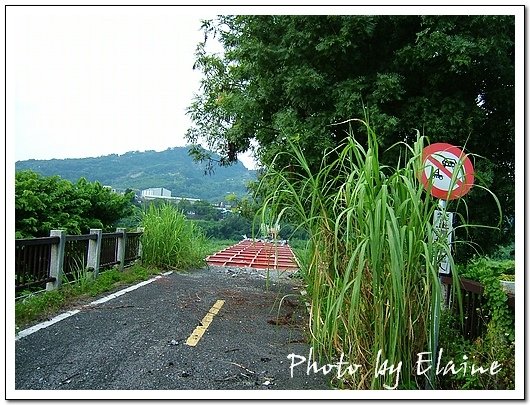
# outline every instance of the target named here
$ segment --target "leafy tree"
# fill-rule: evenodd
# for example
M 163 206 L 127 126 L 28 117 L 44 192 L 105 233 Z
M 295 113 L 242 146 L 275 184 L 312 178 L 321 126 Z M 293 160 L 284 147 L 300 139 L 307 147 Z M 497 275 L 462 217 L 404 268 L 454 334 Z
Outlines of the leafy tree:
M 44 177 L 32 171 L 16 172 L 15 187 L 15 223 L 16 237 L 48 236 L 51 229 L 63 228 L 72 233 L 79 233 L 82 220 L 81 215 L 84 209 L 88 208 L 88 202 L 77 199 L 73 184 L 56 176 Z
M 226 202 L 230 205 L 232 212 L 241 215 L 242 217 L 252 221 L 258 211 L 259 207 L 255 199 L 250 196 L 246 196 L 242 198 L 238 198 L 235 194 L 230 194 L 225 198 Z M 248 186 L 251 188 L 251 185 Z
M 246 15 L 242 16 L 224 16 L 202 22 L 206 40 L 198 45 L 195 67 L 204 73 L 200 91 L 187 111 L 195 125 L 187 132 L 188 141 L 195 143 L 206 142 L 209 149 L 219 154 L 220 165 L 229 165 L 237 159 L 237 154 L 248 150 L 253 140 L 258 141 L 257 157 L 266 168 L 274 163 L 286 167 L 290 162 L 278 158 L 278 153 L 286 148 L 288 139 L 296 141 L 301 147 L 313 168 L 319 167 L 324 149 L 338 145 L 347 135 L 351 118 L 362 118 L 366 115 L 379 137 L 381 151 L 400 141 L 411 142 L 416 136 L 415 129 L 421 130 L 433 142 L 447 142 L 462 146 L 482 158 L 475 159 L 477 183 L 490 188 L 500 199 L 505 222 L 501 232 L 475 231 L 468 236 L 487 252 L 499 244 L 513 239 L 514 207 L 514 16 L 332 16 Z M 469 222 L 496 225 L 499 217 L 495 201 L 476 186 L 469 196 Z M 224 47 L 223 55 L 207 53 L 206 41 L 214 35 Z M 398 158 L 392 148 L 382 156 L 384 163 L 394 164 Z M 208 151 L 197 148 L 192 151 L 197 160 L 209 160 Z
M 15 173 L 15 229 L 17 238 L 48 236 L 51 229 L 64 229 L 70 234 L 78 234 L 87 232 L 91 228 L 101 228 L 108 231 L 119 220 L 132 212 L 134 193 L 119 195 L 104 187 L 98 182 L 91 183 L 82 178 L 75 184 L 56 176 L 46 177 L 28 170 Z
M 192 202 L 186 199 L 185 199 L 178 201 L 177 205 L 180 211 L 182 211 L 186 216 L 188 213 L 189 212 L 193 212 L 193 206 Z
M 201 200 L 192 204 L 192 210 L 195 214 L 194 217 L 198 219 L 210 220 L 212 221 L 219 220 L 222 216 L 221 212 L 214 207 L 210 203 L 206 201 Z
M 222 239 L 229 239 L 238 240 L 242 239 L 243 235 L 252 236 L 252 222 L 248 219 L 234 213 L 230 213 L 224 218 L 218 221 L 206 220 L 194 220 L 204 231 L 209 238 Z
M 89 203 L 87 207 L 83 212 L 85 219 L 85 228 L 108 228 L 114 225 L 117 220 L 131 213 L 134 199 L 134 193 L 130 191 L 129 193 L 122 196 L 113 192 L 108 188 L 103 186 L 98 182 L 89 182 L 85 179 L 81 177 L 76 184 L 76 188 L 79 198 Z

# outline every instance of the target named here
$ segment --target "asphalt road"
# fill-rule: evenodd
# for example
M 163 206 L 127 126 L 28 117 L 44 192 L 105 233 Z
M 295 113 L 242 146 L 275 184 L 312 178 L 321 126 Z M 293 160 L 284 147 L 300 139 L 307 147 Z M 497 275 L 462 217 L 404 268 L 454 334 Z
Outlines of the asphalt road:
M 173 273 L 104 303 L 92 307 L 80 306 L 77 314 L 16 341 L 15 366 L 15 390 L 285 390 L 299 390 L 330 389 L 329 379 L 321 374 L 307 373 L 305 367 L 297 367 L 291 376 L 289 353 L 308 357 L 309 347 L 306 341 L 307 310 L 300 300 L 300 282 L 286 277 L 265 280 L 263 271 L 240 271 L 223 268 L 207 268 L 187 273 Z M 225 300 L 223 305 L 196 346 L 187 346 L 186 341 L 217 300 Z

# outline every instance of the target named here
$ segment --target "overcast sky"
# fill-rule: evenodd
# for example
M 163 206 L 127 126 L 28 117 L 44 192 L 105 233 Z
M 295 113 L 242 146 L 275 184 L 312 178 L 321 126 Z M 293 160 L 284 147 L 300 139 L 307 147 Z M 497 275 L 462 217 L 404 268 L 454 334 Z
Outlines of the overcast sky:
M 7 46 L 6 50 L 7 76 L 6 80 L 7 100 L 7 151 L 8 161 L 14 153 L 14 160 L 91 157 L 131 151 L 161 150 L 186 144 L 184 134 L 191 123 L 185 113 L 199 87 L 200 72 L 192 70 L 196 45 L 204 38 L 200 30 L 201 19 L 213 18 L 217 14 L 301 13 L 326 14 L 408 14 L 422 13 L 446 14 L 467 12 L 476 13 L 504 13 L 503 9 L 447 7 L 347 7 L 293 7 L 258 8 L 254 7 L 215 8 L 195 5 L 190 7 L 144 7 L 122 6 L 113 7 L 47 6 L 8 7 L 6 13 Z M 239 156 L 248 167 L 253 167 L 252 159 Z
M 13 87 L 11 94 L 15 160 L 90 157 L 139 150 L 161 150 L 186 144 L 184 135 L 191 122 L 185 114 L 194 94 L 199 90 L 200 72 L 192 69 L 196 46 L 203 38 L 200 28 L 201 19 L 216 17 L 213 9 L 203 7 L 12 7 L 8 11 L 8 62 L 13 69 L 8 79 Z

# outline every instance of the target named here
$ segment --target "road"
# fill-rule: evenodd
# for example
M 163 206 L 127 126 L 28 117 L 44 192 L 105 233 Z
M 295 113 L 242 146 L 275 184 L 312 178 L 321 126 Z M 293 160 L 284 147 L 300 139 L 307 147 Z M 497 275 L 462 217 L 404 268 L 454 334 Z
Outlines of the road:
M 163 276 L 148 284 L 99 305 L 79 307 L 79 313 L 16 341 L 15 366 L 15 390 L 280 390 L 301 390 L 330 389 L 329 379 L 321 374 L 307 373 L 305 367 L 296 367 L 291 374 L 289 354 L 308 356 L 310 346 L 305 342 L 307 319 L 307 312 L 300 300 L 300 282 L 288 277 L 265 279 L 263 271 L 239 271 L 218 267 L 198 270 L 187 273 L 174 273 Z M 190 346 L 185 342 L 218 300 L 225 301 L 218 313 L 211 316 L 211 322 L 196 346 Z

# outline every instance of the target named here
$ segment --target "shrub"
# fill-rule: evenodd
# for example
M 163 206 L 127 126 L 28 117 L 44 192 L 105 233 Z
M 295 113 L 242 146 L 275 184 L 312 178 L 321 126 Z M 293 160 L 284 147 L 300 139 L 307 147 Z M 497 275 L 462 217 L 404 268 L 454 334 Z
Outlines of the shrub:
M 206 245 L 206 239 L 203 232 L 193 221 L 187 220 L 184 214 L 171 204 L 164 204 L 160 206 L 150 205 L 143 214 L 142 223 L 144 230 L 142 237 L 142 264 L 167 269 L 183 270 L 202 266 L 204 262 Z
M 397 378 L 389 373 L 379 378 L 375 369 L 379 352 L 391 364 L 402 364 L 400 388 L 424 387 L 424 381 L 416 380 L 412 367 L 418 352 L 434 351 L 436 337 L 434 323 L 440 312 L 440 284 L 438 280 L 438 265 L 443 254 L 451 255 L 443 239 L 433 237 L 432 217 L 438 203 L 423 188 L 416 175 L 422 170 L 423 137 L 419 136 L 413 147 L 407 146 L 403 153 L 405 164 L 396 168 L 380 165 L 376 135 L 368 125 L 364 123 L 368 137 L 364 146 L 350 134 L 342 145 L 326 153 L 319 171 L 313 174 L 300 146 L 290 141 L 291 149 L 287 161 L 295 161 L 299 167 L 271 170 L 263 177 L 263 183 L 270 191 L 261 212 L 262 217 L 276 217 L 279 222 L 285 214 L 298 219 L 309 235 L 307 258 L 301 260 L 311 302 L 310 331 L 315 352 L 328 358 L 343 352 L 345 361 L 361 365 L 361 371 L 343 382 L 349 387 L 378 389 L 395 386 Z
M 440 381 L 444 388 L 459 389 L 515 389 L 515 312 L 509 308 L 507 301 L 507 295 L 503 290 L 500 283 L 500 278 L 507 273 L 514 273 L 514 260 L 497 261 L 486 258 L 481 258 L 475 260 L 462 269 L 462 276 L 480 282 L 484 288 L 484 294 L 486 302 L 483 312 L 487 314 L 486 333 L 471 342 L 462 336 L 459 322 L 451 314 L 447 313 L 443 316 L 445 326 L 441 327 L 440 345 L 446 349 L 448 355 L 454 358 L 461 358 L 464 354 L 478 363 L 487 364 L 496 361 L 503 367 L 494 375 L 489 374 L 470 376 L 448 376 Z

